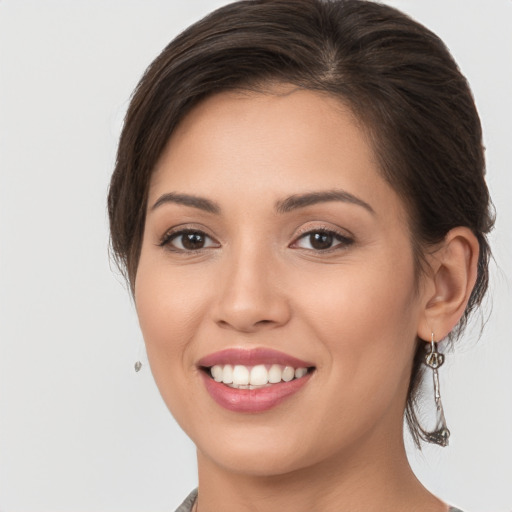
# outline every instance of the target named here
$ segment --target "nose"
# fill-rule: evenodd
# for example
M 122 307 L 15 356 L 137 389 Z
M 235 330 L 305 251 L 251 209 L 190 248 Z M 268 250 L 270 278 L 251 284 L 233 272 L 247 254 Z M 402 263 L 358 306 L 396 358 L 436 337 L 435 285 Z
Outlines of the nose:
M 219 285 L 216 304 L 214 308 L 214 320 L 221 328 L 230 329 L 246 333 L 256 332 L 285 325 L 290 320 L 290 307 L 279 266 L 273 262 L 272 256 L 254 248 L 250 250 L 241 250 L 232 255 L 223 262 L 224 266 L 223 271 L 219 273 Z

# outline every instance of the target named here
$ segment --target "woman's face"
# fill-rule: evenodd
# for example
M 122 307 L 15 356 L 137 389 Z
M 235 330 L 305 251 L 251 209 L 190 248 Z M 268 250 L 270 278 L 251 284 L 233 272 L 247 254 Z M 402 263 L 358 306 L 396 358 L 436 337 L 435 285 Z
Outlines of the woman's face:
M 343 460 L 401 442 L 401 427 L 417 331 L 423 317 L 422 297 L 416 282 L 412 249 L 404 205 L 390 186 L 380 177 L 373 153 L 350 112 L 338 100 L 319 93 L 282 88 L 266 93 L 223 92 L 204 101 L 185 118 L 173 135 L 154 172 L 150 187 L 145 231 L 135 287 L 136 305 L 153 375 L 169 410 L 198 447 L 199 457 L 225 469 L 255 475 L 279 474 L 337 459 Z

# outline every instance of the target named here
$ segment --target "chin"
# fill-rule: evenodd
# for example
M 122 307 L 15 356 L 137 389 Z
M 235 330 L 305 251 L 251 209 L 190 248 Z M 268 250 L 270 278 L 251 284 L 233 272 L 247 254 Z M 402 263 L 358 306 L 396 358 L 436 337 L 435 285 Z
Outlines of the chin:
M 257 477 L 269 477 L 287 474 L 313 466 L 329 458 L 336 450 L 336 446 L 331 446 L 329 442 L 319 443 L 318 436 L 311 436 L 299 428 L 294 430 L 289 427 L 272 428 L 268 425 L 250 425 L 246 423 L 243 427 L 225 426 L 218 425 L 218 428 L 211 428 L 206 432 L 189 432 L 198 450 L 198 457 L 204 459 L 228 472 Z
M 262 444 L 254 442 L 246 442 L 244 446 L 234 445 L 224 446 L 223 444 L 219 444 L 214 447 L 209 447 L 204 451 L 198 446 L 199 457 L 203 456 L 209 459 L 212 463 L 228 472 L 255 477 L 270 477 L 288 474 L 306 467 L 312 463 L 310 458 L 297 453 L 297 445 L 290 447 L 281 447 L 277 448 L 272 445 L 261 446 Z

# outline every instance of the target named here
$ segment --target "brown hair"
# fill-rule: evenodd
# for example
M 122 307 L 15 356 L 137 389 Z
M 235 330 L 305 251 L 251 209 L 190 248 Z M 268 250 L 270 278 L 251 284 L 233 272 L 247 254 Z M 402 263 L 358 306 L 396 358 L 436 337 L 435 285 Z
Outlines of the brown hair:
M 408 206 L 414 250 L 420 270 L 423 264 L 422 257 L 429 246 L 441 242 L 449 230 L 457 226 L 468 226 L 480 243 L 477 281 L 462 319 L 450 337 L 459 336 L 473 308 L 480 304 L 487 288 L 490 251 L 486 236 L 494 224 L 488 189 L 484 181 L 485 165 L 480 122 L 468 84 L 442 41 L 430 31 L 394 8 L 361 0 L 246 0 L 230 4 L 215 11 L 183 32 L 167 46 L 149 67 L 136 88 L 126 115 L 108 198 L 112 251 L 121 269 L 125 271 L 133 293 L 144 228 L 148 187 L 153 169 L 175 128 L 191 108 L 208 95 L 231 89 L 248 88 L 263 90 L 273 83 L 285 83 L 330 94 L 349 106 L 361 122 L 371 140 L 382 174 Z M 421 374 L 421 345 L 419 341 L 409 388 L 406 417 L 417 446 L 426 434 L 417 421 L 414 406 Z

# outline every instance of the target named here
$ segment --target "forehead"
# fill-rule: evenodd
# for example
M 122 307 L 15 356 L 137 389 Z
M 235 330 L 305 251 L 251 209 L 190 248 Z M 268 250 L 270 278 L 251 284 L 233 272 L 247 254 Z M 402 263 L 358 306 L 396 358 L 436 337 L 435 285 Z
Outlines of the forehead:
M 395 193 L 381 176 L 373 151 L 359 123 L 349 108 L 336 98 L 324 93 L 297 89 L 290 86 L 282 86 L 264 92 L 230 91 L 211 96 L 196 106 L 183 120 L 173 134 L 156 166 L 150 185 L 150 201 L 159 194 L 171 191 L 190 192 L 207 196 L 215 194 L 221 199 L 230 200 L 235 189 L 249 196 L 256 195 L 275 201 L 281 196 L 305 191 L 331 188 L 347 190 L 371 203 L 386 204 Z

